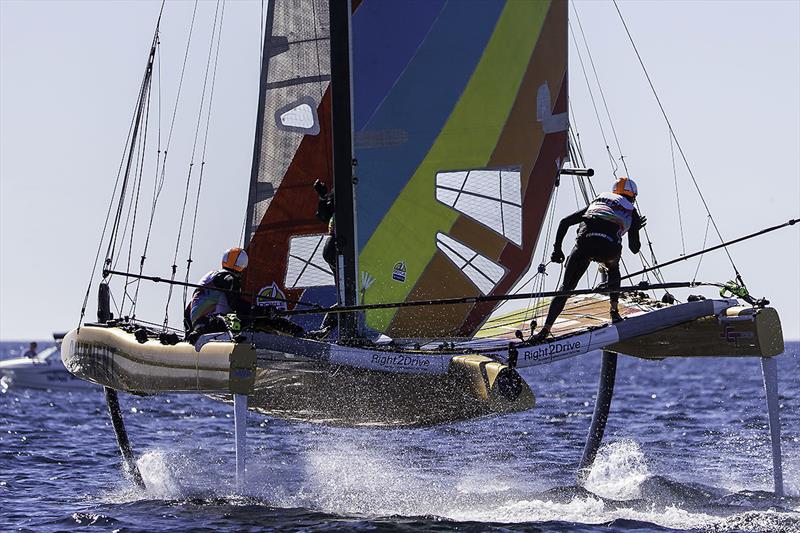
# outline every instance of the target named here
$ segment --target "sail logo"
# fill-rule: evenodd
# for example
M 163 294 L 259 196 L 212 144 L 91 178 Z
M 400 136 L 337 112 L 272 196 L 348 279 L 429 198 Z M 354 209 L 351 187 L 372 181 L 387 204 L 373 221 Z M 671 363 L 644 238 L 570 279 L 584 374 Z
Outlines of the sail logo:
M 430 360 L 423 357 L 405 354 L 385 354 L 373 353 L 371 360 L 372 364 L 388 368 L 397 367 L 417 367 L 426 368 L 430 366 Z
M 272 306 L 280 310 L 287 310 L 286 296 L 280 289 L 274 281 L 272 284 L 264 287 L 258 291 L 256 299 L 256 305 L 262 307 Z
M 407 273 L 406 264 L 403 260 L 395 264 L 393 268 L 392 277 L 393 280 L 402 283 L 406 282 L 406 275 Z
M 580 350 L 582 345 L 580 340 L 573 342 L 568 341 L 557 343 L 551 343 L 547 345 L 541 345 L 522 351 L 522 359 L 537 361 L 562 355 L 566 355 Z

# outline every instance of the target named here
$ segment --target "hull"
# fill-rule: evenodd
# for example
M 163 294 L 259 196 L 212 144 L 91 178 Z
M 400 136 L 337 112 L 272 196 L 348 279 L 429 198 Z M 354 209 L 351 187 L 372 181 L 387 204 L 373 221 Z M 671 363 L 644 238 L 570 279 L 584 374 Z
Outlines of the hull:
M 231 393 L 248 395 L 251 409 L 276 417 L 345 426 L 418 426 L 446 423 L 495 414 L 521 411 L 534 407 L 534 394 L 514 368 L 547 364 L 602 349 L 639 357 L 658 359 L 677 356 L 774 356 L 783 352 L 783 343 L 777 311 L 739 307 L 735 300 L 708 300 L 625 310 L 626 320 L 613 324 L 603 323 L 596 313 L 585 313 L 587 307 L 604 305 L 602 300 L 585 300 L 580 303 L 582 314 L 568 313 L 554 339 L 539 343 L 512 341 L 499 337 L 458 344 L 446 343 L 436 346 L 384 344 L 343 345 L 266 333 L 245 332 L 240 343 L 229 342 L 227 334 L 209 335 L 194 345 L 184 342 L 167 346 L 152 338 L 143 343 L 119 327 L 85 326 L 66 335 L 61 355 L 68 369 L 80 378 L 128 392 L 200 392 L 227 399 Z
M 396 354 L 416 363 L 408 372 L 394 372 L 359 368 L 333 362 L 338 357 L 352 357 L 357 349 L 330 349 L 330 345 L 311 341 L 297 341 L 306 352 L 302 354 L 256 347 L 266 342 L 276 343 L 278 336 L 254 336 L 243 343 L 210 340 L 194 346 L 185 342 L 163 346 L 157 339 L 140 343 L 130 334 L 117 327 L 84 326 L 64 337 L 62 357 L 67 368 L 80 378 L 128 392 L 191 392 L 208 393 L 225 400 L 230 393 L 247 394 L 249 408 L 265 414 L 288 419 L 347 426 L 419 426 L 445 423 L 483 416 L 527 410 L 534 407 L 535 399 L 531 390 L 515 370 L 480 354 Z

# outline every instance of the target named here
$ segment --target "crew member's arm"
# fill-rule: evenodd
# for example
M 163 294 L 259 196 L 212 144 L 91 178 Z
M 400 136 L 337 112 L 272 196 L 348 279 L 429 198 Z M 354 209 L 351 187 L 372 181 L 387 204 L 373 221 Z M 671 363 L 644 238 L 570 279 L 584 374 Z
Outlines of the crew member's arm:
M 561 220 L 558 227 L 554 243 L 554 251 L 550 259 L 558 264 L 564 261 L 564 255 L 561 249 L 562 247 L 563 240 L 569 227 L 578 224 L 582 221 L 587 209 L 588 208 L 584 208 L 571 214 Z
M 639 231 L 642 228 L 646 225 L 646 217 L 640 215 L 637 210 L 634 209 L 632 217 L 632 222 L 628 234 L 628 245 L 632 253 L 637 254 L 639 253 L 641 246 Z

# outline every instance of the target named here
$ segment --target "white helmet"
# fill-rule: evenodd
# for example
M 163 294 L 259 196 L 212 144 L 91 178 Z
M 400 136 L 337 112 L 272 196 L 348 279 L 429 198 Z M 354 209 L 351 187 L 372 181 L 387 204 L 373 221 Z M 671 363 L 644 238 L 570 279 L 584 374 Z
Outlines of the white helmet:
M 248 265 L 248 257 L 246 253 L 242 248 L 234 247 L 234 248 L 227 249 L 222 258 L 222 267 L 227 270 L 240 273 L 246 269 Z

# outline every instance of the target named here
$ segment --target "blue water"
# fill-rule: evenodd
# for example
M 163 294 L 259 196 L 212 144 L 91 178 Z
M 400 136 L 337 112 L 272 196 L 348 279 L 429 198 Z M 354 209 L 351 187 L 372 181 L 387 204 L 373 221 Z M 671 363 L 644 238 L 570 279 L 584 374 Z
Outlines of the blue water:
M 599 365 L 598 358 L 590 355 L 525 372 L 537 396 L 537 409 L 524 413 L 418 430 L 347 430 L 249 417 L 249 477 L 243 496 L 234 495 L 231 407 L 197 396 L 120 396 L 130 435 L 148 490 L 135 489 L 120 472 L 118 454 L 101 391 L 75 394 L 12 390 L 0 396 L 0 531 L 228 531 L 357 529 L 361 530 L 514 531 L 800 531 L 800 343 L 791 343 L 779 360 L 785 480 L 788 497 L 772 497 L 771 459 L 760 367 L 758 359 L 642 361 L 621 356 L 612 411 L 604 445 L 585 488 L 577 486 L 574 475 L 591 415 Z

